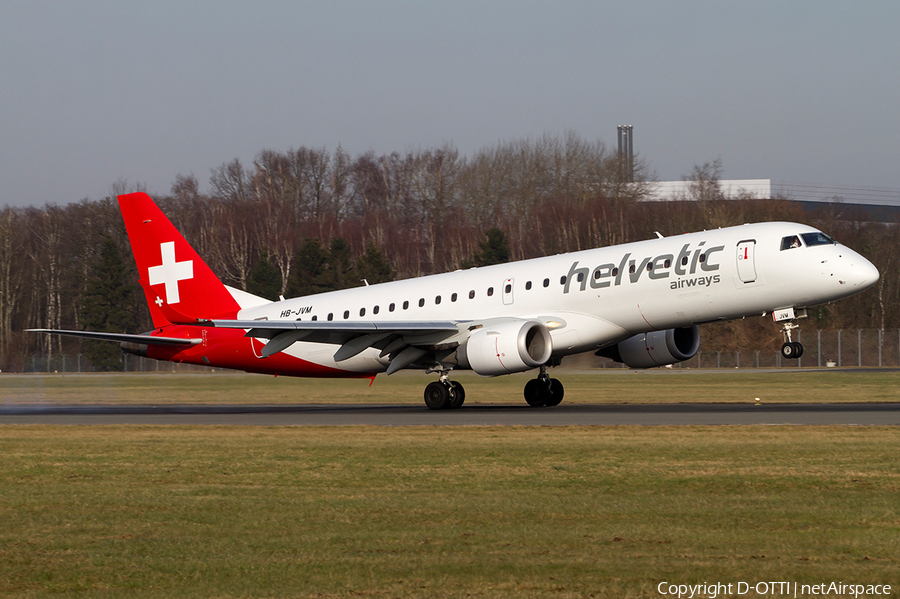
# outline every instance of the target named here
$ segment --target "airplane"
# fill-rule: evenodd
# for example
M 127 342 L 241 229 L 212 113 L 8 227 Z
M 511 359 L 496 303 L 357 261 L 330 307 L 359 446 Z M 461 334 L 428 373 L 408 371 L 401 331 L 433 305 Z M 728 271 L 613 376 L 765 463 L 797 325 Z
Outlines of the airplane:
M 29 329 L 33 331 L 120 342 L 124 351 L 155 359 L 285 376 L 370 378 L 412 368 L 440 375 L 425 387 L 424 400 L 428 409 L 457 409 L 465 403 L 465 388 L 449 377 L 454 370 L 469 370 L 488 377 L 535 370 L 538 374 L 523 387 L 526 403 L 539 408 L 558 405 L 564 397 L 563 383 L 547 374 L 565 356 L 591 351 L 636 369 L 670 365 L 692 358 L 700 348 L 699 324 L 768 314 L 782 326 L 784 358 L 799 358 L 804 348 L 790 337 L 809 307 L 845 298 L 869 288 L 880 278 L 877 268 L 861 255 L 808 225 L 786 222 L 755 223 L 655 239 L 318 294 L 273 302 L 223 284 L 146 193 L 130 193 L 117 197 L 155 329 L 139 335 L 69 330 Z

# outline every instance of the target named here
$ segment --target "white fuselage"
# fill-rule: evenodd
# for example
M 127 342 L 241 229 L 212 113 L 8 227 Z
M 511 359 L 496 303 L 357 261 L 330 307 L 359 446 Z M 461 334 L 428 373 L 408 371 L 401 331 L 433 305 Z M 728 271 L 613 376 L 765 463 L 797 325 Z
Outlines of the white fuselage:
M 693 324 L 758 315 L 783 308 L 812 306 L 843 298 L 863 290 L 878 280 L 878 271 L 868 260 L 846 246 L 830 243 L 783 248 L 785 238 L 818 232 L 807 225 L 780 222 L 752 224 L 656 239 L 302 297 L 241 309 L 238 319 L 392 322 L 397 321 L 479 321 L 507 317 L 542 321 L 551 331 L 554 357 L 594 350 L 643 332 L 689 326 Z M 325 366 L 353 372 L 383 371 L 390 362 L 373 348 L 337 364 L 333 358 L 335 345 L 299 342 L 284 350 L 290 355 Z

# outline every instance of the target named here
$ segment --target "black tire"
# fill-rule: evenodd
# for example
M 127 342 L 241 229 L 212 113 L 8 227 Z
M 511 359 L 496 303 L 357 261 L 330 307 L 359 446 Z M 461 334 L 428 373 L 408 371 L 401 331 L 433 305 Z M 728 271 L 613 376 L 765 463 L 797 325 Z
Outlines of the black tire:
M 456 381 L 452 381 L 450 384 L 450 388 L 451 398 L 448 405 L 448 409 L 458 409 L 464 404 L 465 398 L 465 391 L 462 385 Z
M 425 403 L 428 408 L 434 410 L 440 410 L 447 409 L 450 405 L 451 397 L 450 388 L 446 385 L 439 381 L 435 381 L 426 386 L 424 397 Z
M 799 342 L 794 342 L 793 344 L 795 347 L 795 356 L 798 360 L 803 355 L 804 349 L 801 343 Z
M 789 359 L 797 359 L 797 349 L 794 343 L 784 343 L 781 348 L 781 353 L 784 358 Z
M 524 397 L 529 406 L 536 407 L 544 407 L 547 396 L 546 390 L 546 383 L 538 379 L 531 379 L 526 384 L 524 388 Z
M 564 396 L 564 388 L 561 382 L 556 379 L 549 379 L 548 395 L 544 405 L 548 407 L 552 407 L 560 404 Z

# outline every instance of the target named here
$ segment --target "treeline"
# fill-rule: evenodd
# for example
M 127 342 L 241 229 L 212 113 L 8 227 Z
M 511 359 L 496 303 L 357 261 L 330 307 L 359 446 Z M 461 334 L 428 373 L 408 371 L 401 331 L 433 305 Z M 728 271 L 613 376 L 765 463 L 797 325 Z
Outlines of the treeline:
M 763 220 L 793 220 L 816 226 L 872 259 L 883 274 L 875 290 L 816 311 L 812 324 L 818 327 L 900 327 L 900 294 L 894 261 L 900 247 L 896 226 L 866 222 L 851 211 L 831 209 L 812 214 L 785 200 L 723 200 L 717 190 L 718 164 L 696 167 L 691 174 L 694 201 L 645 202 L 647 168 L 640 160 L 634 167 L 636 183 L 628 181 L 626 165 L 600 142 L 589 142 L 570 135 L 499 144 L 464 158 L 452 147 L 379 155 L 301 147 L 285 152 L 262 150 L 250 166 L 234 160 L 211 170 L 207 194 L 193 175 L 177 177 L 169 194 L 153 198 L 225 283 L 272 299 L 423 275 L 501 260 L 515 260 L 651 238 L 657 232 L 667 235 Z M 151 327 L 115 198 L 0 211 L 0 369 L 21 371 L 31 354 L 81 353 L 81 341 L 22 333 L 24 328 L 107 328 L 138 333 Z M 777 337 L 777 326 L 755 320 L 751 324 L 720 325 L 705 336 L 704 349 L 729 349 Z M 113 185 L 113 194 L 136 190 L 121 180 Z M 101 306 L 103 294 L 111 295 L 115 306 Z M 120 315 L 106 323 L 99 313 Z

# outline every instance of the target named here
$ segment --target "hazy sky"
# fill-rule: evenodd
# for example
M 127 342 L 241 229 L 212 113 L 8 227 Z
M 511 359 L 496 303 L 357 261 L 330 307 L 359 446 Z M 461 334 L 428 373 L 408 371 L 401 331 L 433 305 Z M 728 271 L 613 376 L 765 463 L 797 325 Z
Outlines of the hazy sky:
M 151 192 L 167 193 L 177 174 L 194 174 L 207 191 L 210 169 L 237 157 L 247 165 L 260 150 L 341 146 L 353 155 L 370 150 L 381 153 L 452 144 L 464 154 L 504 141 L 572 131 L 615 148 L 617 124 L 633 124 L 635 148 L 661 180 L 679 179 L 695 165 L 721 157 L 725 177 L 900 188 L 900 3 L 893 1 L 620 2 L 527 2 L 523 1 L 375 2 L 76 1 L 0 0 L 0 205 L 40 205 L 104 197 L 118 178 L 146 185 Z

